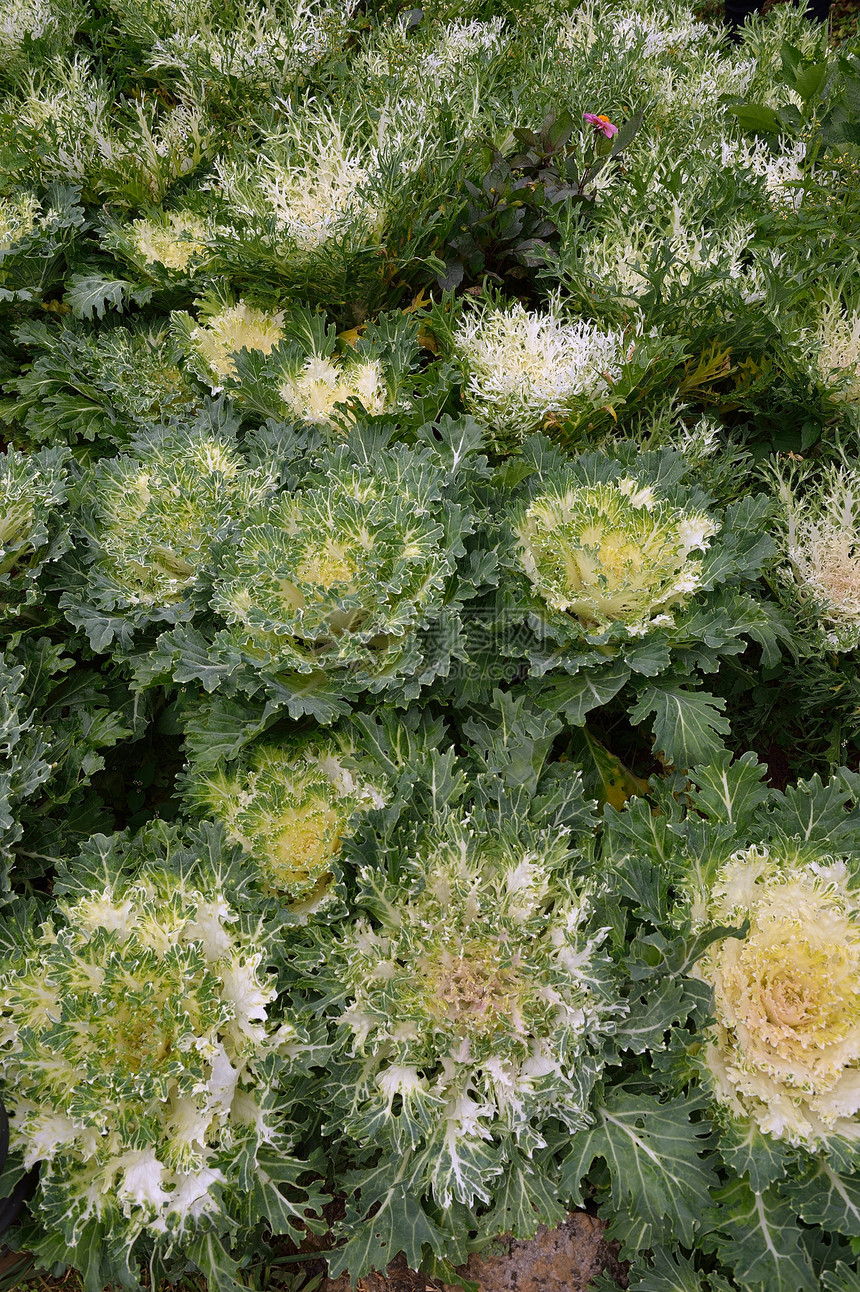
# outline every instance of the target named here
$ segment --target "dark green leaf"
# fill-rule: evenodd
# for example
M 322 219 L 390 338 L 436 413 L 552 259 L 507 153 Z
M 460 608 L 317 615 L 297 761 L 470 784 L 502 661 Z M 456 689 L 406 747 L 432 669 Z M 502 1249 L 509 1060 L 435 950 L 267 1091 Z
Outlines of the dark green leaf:
M 484 1220 L 487 1233 L 509 1233 L 520 1240 L 532 1238 L 541 1224 L 551 1229 L 556 1228 L 566 1217 L 567 1209 L 559 1199 L 557 1187 L 546 1173 L 545 1163 L 531 1161 L 516 1153 L 501 1179 L 493 1186 L 493 1207 Z
M 247 1288 L 238 1280 L 239 1267 L 226 1250 L 220 1238 L 214 1233 L 199 1235 L 188 1243 L 186 1249 L 189 1256 L 205 1276 L 208 1288 L 213 1292 L 247 1292 Z
M 65 301 L 70 307 L 75 317 L 83 319 L 103 318 L 108 307 L 122 310 L 126 290 L 131 286 L 126 280 L 120 279 L 108 278 L 95 274 L 72 274 L 66 284 Z
M 729 104 L 728 111 L 735 115 L 742 129 L 751 132 L 769 134 L 779 136 L 782 129 L 782 124 L 777 114 L 774 110 L 763 105 L 749 104 Z
M 628 1017 L 617 1027 L 614 1039 L 619 1048 L 639 1054 L 655 1047 L 662 1047 L 666 1031 L 676 1023 L 682 1021 L 687 1013 L 687 1004 L 683 982 L 667 978 L 643 995 L 630 997 Z
M 853 1238 L 860 1238 L 860 1177 L 856 1174 L 842 1174 L 822 1157 L 801 1180 L 794 1180 L 783 1186 L 783 1192 L 789 1196 L 804 1221 L 811 1225 L 820 1225 L 828 1232 L 835 1231 Z
M 406 1185 L 398 1184 L 386 1194 L 374 1216 L 359 1223 L 346 1244 L 334 1252 L 329 1259 L 329 1278 L 334 1279 L 347 1270 L 353 1279 L 367 1275 L 374 1269 L 384 1271 L 397 1254 L 404 1253 L 408 1264 L 414 1269 L 421 1265 L 426 1249 L 439 1257 L 445 1257 L 449 1251 L 449 1237 L 433 1223 L 422 1206 L 421 1200 L 411 1195 Z
M 690 797 L 697 810 L 711 821 L 734 825 L 739 832 L 751 821 L 759 807 L 769 799 L 771 792 L 762 782 L 768 767 L 759 763 L 755 755 L 749 752 L 733 762 L 729 751 L 723 751 L 707 766 L 694 768 L 691 778 L 696 788 L 691 791 Z
M 710 761 L 723 752 L 724 746 L 718 735 L 729 733 L 730 723 L 720 714 L 726 705 L 725 699 L 707 693 L 687 690 L 677 685 L 667 684 L 662 686 L 649 686 L 642 691 L 636 705 L 631 708 L 630 715 L 634 722 L 642 722 L 650 713 L 654 712 L 653 728 L 656 748 L 666 760 L 681 768 L 685 768 Z
M 693 1246 L 716 1178 L 703 1155 L 708 1146 L 711 1125 L 699 1116 L 704 1101 L 682 1097 L 660 1103 L 655 1093 L 637 1094 L 618 1088 L 609 1092 L 604 1103 L 595 1109 L 596 1125 L 573 1136 L 573 1148 L 563 1164 L 563 1184 L 578 1206 L 582 1200 L 580 1184 L 596 1159 L 602 1158 L 609 1168 L 613 1209 L 617 1214 L 628 1214 L 640 1229 L 643 1246 L 650 1246 L 670 1236 L 677 1236 L 686 1246 Z
M 567 722 L 575 727 L 584 725 L 588 712 L 603 706 L 617 694 L 629 679 L 630 671 L 624 665 L 616 663 L 603 670 L 590 670 L 574 676 L 552 678 L 536 692 L 536 701 L 542 708 L 562 712 Z
M 718 1233 L 707 1244 L 715 1248 L 721 1261 L 732 1269 L 736 1281 L 753 1292 L 819 1292 L 820 1285 L 802 1243 L 795 1209 L 772 1186 L 763 1193 L 755 1193 L 745 1180 L 737 1180 L 715 1196 L 716 1208 L 713 1214 L 713 1222 Z

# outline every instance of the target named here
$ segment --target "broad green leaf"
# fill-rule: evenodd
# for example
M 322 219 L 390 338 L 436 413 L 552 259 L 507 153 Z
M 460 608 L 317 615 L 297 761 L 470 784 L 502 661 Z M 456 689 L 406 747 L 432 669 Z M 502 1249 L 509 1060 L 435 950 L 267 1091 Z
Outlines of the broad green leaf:
M 577 1205 L 582 1204 L 581 1183 L 597 1158 L 602 1158 L 610 1170 L 613 1210 L 640 1228 L 642 1245 L 648 1247 L 674 1235 L 688 1247 L 694 1244 L 716 1177 L 703 1156 L 710 1138 L 710 1123 L 698 1117 L 704 1101 L 680 1097 L 661 1103 L 654 1094 L 637 1094 L 618 1087 L 608 1093 L 604 1103 L 595 1109 L 596 1124 L 573 1137 L 572 1150 L 563 1164 L 563 1184 Z
M 218 696 L 212 703 L 191 710 L 190 714 L 183 714 L 180 730 L 184 731 L 187 749 L 196 763 L 201 766 L 236 758 L 245 744 L 266 729 L 272 717 L 271 707 L 254 707 L 248 703 Z
M 554 678 L 536 692 L 537 703 L 543 708 L 562 712 L 567 722 L 574 726 L 583 726 L 588 713 L 608 703 L 622 688 L 630 677 L 630 670 L 623 665 L 616 663 L 604 670 L 583 671 L 577 675 Z
M 84 1292 L 102 1292 L 107 1276 L 104 1266 L 104 1261 L 106 1238 L 104 1227 L 100 1222 L 93 1220 L 86 1225 L 73 1249 L 73 1265 L 83 1277 Z
M 860 1238 L 860 1174 L 841 1174 L 826 1159 L 821 1158 L 804 1178 L 786 1183 L 781 1189 L 792 1201 L 804 1222 L 811 1225 L 819 1225 L 829 1232 L 835 1231 L 853 1238 Z
M 93 651 L 103 654 L 115 639 L 124 648 L 129 648 L 133 639 L 133 628 L 128 618 L 120 614 L 114 615 L 95 606 L 72 594 L 68 593 L 61 598 L 61 605 L 69 621 L 86 633 Z
M 717 1233 L 707 1239 L 707 1247 L 714 1247 L 721 1261 L 732 1269 L 736 1281 L 752 1292 L 819 1292 L 820 1286 L 807 1253 L 802 1245 L 796 1210 L 772 1186 L 763 1193 L 755 1193 L 745 1180 L 737 1180 L 716 1195 L 712 1222 Z
M 651 803 L 643 798 L 629 799 L 620 813 L 608 807 L 605 814 L 607 831 L 605 854 L 614 859 L 620 859 L 632 853 L 639 859 L 646 858 L 660 865 L 664 864 L 675 852 L 678 847 L 679 814 L 674 824 L 663 811 L 656 813 Z
M 249 1224 L 253 1225 L 262 1215 L 268 1220 L 274 1235 L 288 1235 L 299 1243 L 308 1228 L 318 1229 L 312 1219 L 321 1213 L 322 1207 L 328 1199 L 320 1193 L 297 1182 L 308 1171 L 304 1164 L 261 1152 L 257 1158 L 257 1173 L 250 1205 Z M 281 1185 L 287 1187 L 293 1195 L 283 1192 Z
M 645 919 L 656 925 L 661 925 L 667 919 L 668 913 L 669 881 L 665 871 L 659 866 L 654 866 L 643 856 L 634 854 L 623 858 L 623 862 L 616 867 L 620 890 L 624 896 L 630 899 Z
M 784 40 L 780 48 L 780 59 L 784 73 L 789 80 L 793 81 L 799 68 L 803 65 L 803 52 L 789 41 Z
M 384 1270 L 397 1254 L 404 1253 L 408 1264 L 414 1269 L 420 1266 L 426 1248 L 439 1257 L 445 1257 L 449 1250 L 449 1236 L 434 1224 L 423 1208 L 421 1200 L 412 1196 L 407 1185 L 398 1184 L 385 1195 L 376 1214 L 358 1225 L 345 1245 L 332 1253 L 328 1260 L 329 1276 L 333 1280 L 346 1270 L 353 1279 L 365 1276 L 373 1270 Z
M 452 478 L 467 464 L 479 467 L 481 476 L 489 473 L 484 470 L 486 459 L 476 460 L 486 434 L 484 427 L 473 418 L 466 416 L 455 418 L 446 414 L 430 425 L 421 426 L 417 432 L 418 438 L 432 448 L 441 460 Z
M 828 75 L 829 65 L 825 62 L 808 65 L 797 72 L 792 89 L 807 103 L 818 95 Z
M 847 806 L 858 799 L 858 790 L 852 774 L 843 770 L 824 785 L 817 774 L 805 781 L 800 781 L 774 797 L 770 817 L 771 822 L 788 836 L 846 851 L 860 851 L 860 813 L 856 806 L 849 812 Z
M 160 635 L 155 650 L 150 654 L 137 657 L 134 661 L 135 675 L 140 685 L 148 685 L 156 678 L 163 675 L 172 676 L 177 683 L 200 681 L 207 692 L 212 692 L 234 673 L 240 661 L 236 652 L 218 652 L 210 641 L 196 629 L 184 626 Z
M 710 926 L 698 932 L 667 939 L 659 930 L 633 939 L 630 945 L 631 955 L 628 960 L 628 968 L 634 978 L 639 980 L 657 975 L 668 974 L 675 976 L 686 976 L 712 943 L 727 937 L 744 937 L 748 929 L 748 922 L 737 928 L 730 926 Z
M 610 158 L 616 157 L 623 149 L 627 147 L 638 132 L 644 118 L 644 111 L 638 111 L 621 126 L 613 140 L 610 154 Z
M 860 1273 L 843 1262 L 838 1262 L 834 1270 L 824 1272 L 822 1279 L 822 1286 L 829 1292 L 860 1292 Z
M 683 1020 L 688 1012 L 683 982 L 667 978 L 645 994 L 630 997 L 628 1017 L 618 1026 L 613 1039 L 619 1048 L 640 1054 L 653 1047 L 662 1047 L 665 1033 L 674 1024 Z
M 108 307 L 122 310 L 125 294 L 131 284 L 122 279 L 107 278 L 97 274 L 71 274 L 66 287 L 65 301 L 70 307 L 76 318 L 84 319 L 103 318 Z
M 743 829 L 755 814 L 757 809 L 770 797 L 771 790 L 762 781 L 767 771 L 766 766 L 759 763 L 754 753 L 749 752 L 733 762 L 730 752 L 724 750 L 707 766 L 694 768 L 691 777 L 696 787 L 690 794 L 696 810 L 713 821 L 733 825 L 739 830 Z
M 213 1292 L 248 1292 L 237 1276 L 240 1268 L 229 1254 L 220 1238 L 212 1232 L 198 1236 L 188 1243 L 186 1249 L 189 1256 L 205 1276 L 208 1288 Z
M 671 656 L 668 641 L 662 633 L 653 630 L 643 638 L 634 640 L 622 647 L 623 660 L 633 672 L 648 677 L 657 676 L 668 668 L 671 661 Z
M 521 1154 L 515 1154 L 500 1180 L 493 1186 L 493 1206 L 483 1222 L 487 1233 L 509 1233 L 519 1239 L 531 1239 L 542 1224 L 553 1230 L 566 1218 L 567 1209 L 559 1200 L 558 1191 L 541 1160 L 530 1161 Z
M 755 1192 L 762 1193 L 772 1184 L 784 1176 L 792 1155 L 790 1148 L 783 1142 L 761 1132 L 752 1119 L 732 1119 L 722 1128 L 720 1140 L 720 1151 L 726 1163 L 736 1176 L 746 1178 Z
M 706 1292 L 707 1286 L 702 1277 L 696 1270 L 693 1261 L 678 1251 L 670 1252 L 659 1247 L 654 1253 L 652 1267 L 640 1277 L 635 1278 L 636 1266 L 631 1271 L 630 1292 Z
M 752 132 L 779 135 L 782 131 L 782 124 L 778 115 L 774 110 L 763 105 L 751 104 L 730 104 L 727 110 L 736 117 L 742 129 Z
M 650 686 L 643 690 L 636 705 L 629 710 L 632 720 L 636 723 L 643 722 L 650 713 L 654 714 L 653 726 L 655 747 L 667 761 L 680 768 L 686 768 L 711 761 L 725 750 L 719 735 L 729 733 L 730 723 L 720 714 L 727 702 L 722 698 L 668 684 L 664 686 Z
M 562 722 L 544 706 L 536 707 L 524 693 L 517 695 L 496 690 L 493 695 L 492 707 L 488 712 L 484 708 L 480 719 L 468 718 L 463 725 L 464 734 L 475 745 L 483 767 L 492 775 L 502 777 L 508 786 L 522 785 L 534 792 L 537 788 L 538 779 L 554 739 L 562 729 Z
M 553 150 L 563 147 L 569 140 L 575 128 L 575 122 L 569 111 L 565 108 L 559 114 L 550 113 L 542 124 L 541 137 L 541 142 L 546 145 L 547 141 Z

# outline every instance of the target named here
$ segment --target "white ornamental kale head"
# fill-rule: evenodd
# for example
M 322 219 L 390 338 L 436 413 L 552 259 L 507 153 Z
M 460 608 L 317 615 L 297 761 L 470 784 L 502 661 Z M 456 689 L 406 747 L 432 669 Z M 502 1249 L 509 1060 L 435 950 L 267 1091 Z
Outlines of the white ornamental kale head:
M 860 1142 L 860 901 L 844 861 L 823 855 L 819 860 L 799 860 L 790 848 L 752 846 L 734 854 L 718 871 L 706 899 L 708 916 L 716 925 L 749 926 L 743 937 L 728 937 L 713 944 L 696 971 L 713 989 L 715 1023 L 709 1033 L 702 1061 L 719 1105 L 730 1118 L 750 1118 L 762 1132 L 816 1152 L 841 1139 L 855 1146 Z
M 488 1199 L 495 1172 L 491 1159 L 503 1160 L 514 1144 L 527 1152 L 541 1145 L 546 1122 L 559 1119 L 572 1130 L 587 1125 L 589 1094 L 600 1069 L 601 1042 L 625 1007 L 615 995 L 600 946 L 605 932 L 594 926 L 587 886 L 570 878 L 570 842 L 564 830 L 524 838 L 453 816 L 435 823 L 431 839 L 404 862 L 399 883 L 387 881 L 379 870 L 365 869 L 360 876 L 359 914 L 323 950 L 327 972 L 338 985 L 343 1003 L 336 1015 L 342 1048 L 332 1087 L 332 1118 L 359 1142 L 385 1145 L 399 1157 L 408 1148 L 416 1153 L 415 1171 L 440 1205 Z
M 700 585 L 700 555 L 720 528 L 705 512 L 672 505 L 653 487 L 630 477 L 588 485 L 571 477 L 551 481 L 516 511 L 513 520 L 517 559 L 537 598 L 551 610 L 569 616 L 591 634 L 621 623 L 630 635 L 639 635 L 659 623 L 672 624 L 672 610 L 684 605 Z
M 29 928 L 1 963 L 0 1070 L 12 1122 L 12 1146 L 27 1166 L 41 1162 L 40 1188 L 33 1205 L 73 1248 L 87 1223 L 101 1223 L 115 1247 L 130 1249 L 142 1234 L 169 1244 L 202 1226 L 222 1232 L 229 1227 L 229 1198 L 265 1144 L 288 1147 L 281 1118 L 272 1114 L 280 1064 L 296 1032 L 270 1015 L 278 991 L 267 971 L 270 953 L 261 929 L 240 918 L 222 874 L 206 861 L 179 868 L 172 858 L 182 850 L 175 836 L 155 825 L 132 844 L 96 836 L 81 859 L 65 872 L 52 913 L 38 926 Z

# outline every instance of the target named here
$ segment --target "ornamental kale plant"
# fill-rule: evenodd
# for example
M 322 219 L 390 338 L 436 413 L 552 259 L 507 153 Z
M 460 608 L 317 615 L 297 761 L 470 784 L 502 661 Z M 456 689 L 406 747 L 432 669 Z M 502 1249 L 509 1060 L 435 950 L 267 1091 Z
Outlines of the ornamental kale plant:
M 858 1067 L 856 1006 L 858 795 L 857 775 L 846 770 L 825 784 L 817 777 L 779 793 L 762 784 L 764 769 L 748 754 L 730 767 L 728 760 L 692 772 L 687 811 L 667 792 L 661 798 L 662 819 L 651 818 L 646 805 L 635 799 L 623 812 L 610 811 L 605 859 L 632 903 L 639 931 L 630 944 L 634 978 L 649 985 L 656 1006 L 674 972 L 689 973 L 687 1003 L 676 999 L 671 1008 L 690 1018 L 687 1027 L 671 1035 L 666 1061 L 657 1065 L 654 1082 L 665 1090 L 683 1091 L 691 1111 L 703 1097 L 714 1123 L 717 1179 L 712 1179 L 712 1205 L 699 1221 L 697 1246 L 734 1274 L 740 1287 L 818 1287 L 821 1269 L 831 1269 L 840 1247 L 826 1254 L 819 1246 L 814 1225 L 825 1222 L 831 1234 L 855 1237 L 857 1229 L 852 1200 L 856 1187 Z M 677 1254 L 666 1264 L 686 1266 L 686 1258 Z
M 775 662 L 788 630 L 775 611 L 747 589 L 775 548 L 765 531 L 769 513 L 768 498 L 749 496 L 717 516 L 707 494 L 686 482 L 684 456 L 671 448 L 643 455 L 620 445 L 613 456 L 586 453 L 571 462 L 536 436 L 525 445 L 526 460 L 533 464 L 521 493 L 506 517 L 501 560 L 510 577 L 500 582 L 500 614 L 525 617 L 530 630 L 529 667 L 548 699 L 574 723 L 632 683 L 638 693 L 634 713 L 638 722 L 654 711 L 656 746 L 669 761 L 685 766 L 716 753 L 723 724 L 720 702 L 689 688 L 696 672 L 714 672 L 720 655 L 740 653 L 745 635 L 760 643 L 766 660 Z
M 581 1208 L 617 1250 L 633 1292 L 856 1292 L 860 1225 L 860 678 L 860 439 L 860 47 L 787 3 L 753 15 L 732 41 L 707 8 L 678 0 L 428 0 L 421 7 L 366 0 L 7 0 L 0 13 L 0 719 L 0 1094 L 13 1143 L 0 1193 L 28 1199 L 8 1232 L 16 1279 L 80 1278 L 84 1292 L 305 1288 L 409 1265 L 429 1285 L 469 1285 L 474 1260 L 504 1234 L 522 1242 Z M 612 1292 L 612 1264 L 591 1282 Z
M 717 1024 L 702 1063 L 714 1081 L 715 1097 L 730 1112 L 752 1120 L 763 1132 L 793 1144 L 833 1152 L 841 1138 L 851 1147 L 858 1134 L 852 1120 L 859 1106 L 854 1071 L 860 1055 L 854 988 L 858 950 L 857 905 L 843 861 L 796 861 L 753 846 L 734 855 L 715 877 L 708 915 L 711 924 L 733 925 L 750 922 L 745 939 L 727 939 L 710 949 L 697 970 L 713 987 Z
M 190 315 L 174 314 L 174 330 L 189 354 L 190 363 L 213 390 L 223 389 L 255 415 L 343 431 L 357 421 L 356 404 L 370 417 L 392 412 L 404 419 L 413 411 L 409 396 L 418 381 L 418 324 L 400 314 L 381 315 L 379 319 L 339 335 L 325 314 L 296 307 L 269 312 L 240 303 L 226 307 L 216 298 L 200 302 L 197 326 Z
M 557 422 L 574 418 L 576 413 L 611 400 L 611 388 L 620 377 L 626 351 L 621 332 L 606 332 L 586 323 L 565 323 L 552 308 L 547 314 L 530 314 L 518 303 L 508 309 L 487 310 L 463 317 L 451 339 L 453 352 L 464 368 L 464 403 L 470 412 L 493 428 L 498 443 L 516 442 L 550 421 Z
M 192 417 L 202 406 L 204 391 L 181 364 L 181 353 L 165 327 L 134 329 L 119 326 L 98 330 L 64 320 L 58 328 L 32 320 L 18 328 L 14 340 L 31 353 L 31 363 L 6 388 L 15 398 L 7 402 L 4 414 L 9 424 L 19 424 L 23 432 L 37 442 L 73 444 L 81 440 L 96 441 L 99 447 L 125 446 L 133 433 L 174 416 Z
M 304 919 L 332 905 L 336 897 L 337 858 L 359 812 L 384 806 L 385 794 L 356 770 L 348 742 L 306 740 L 287 745 L 263 742 L 250 746 L 238 765 L 190 768 L 187 801 L 222 824 L 229 842 L 239 844 L 258 870 L 258 882 L 267 897 L 280 899 L 293 917 Z
M 134 841 L 97 835 L 59 881 L 52 915 L 34 928 L 25 909 L 10 926 L 3 945 L 3 1072 L 13 1094 L 14 1145 L 25 1167 L 44 1162 L 35 1208 L 52 1227 L 51 1256 L 73 1261 L 90 1280 L 131 1279 L 144 1240 L 164 1258 L 179 1243 L 187 1244 L 204 1270 L 227 1260 L 218 1238 L 263 1217 L 282 1225 L 290 1214 L 300 1219 L 311 1198 L 292 1203 L 277 1185 L 299 1177 L 302 1166 L 290 1158 L 287 1128 L 273 1123 L 281 1071 L 303 1034 L 269 1016 L 277 990 L 266 973 L 268 951 L 264 935 L 229 905 L 230 880 L 204 835 L 189 849 L 156 827 Z
M 194 614 L 193 595 L 211 545 L 242 511 L 272 490 L 278 479 L 273 469 L 247 467 L 237 449 L 229 425 L 219 425 L 216 409 L 210 408 L 193 425 L 158 427 L 134 437 L 126 454 L 100 460 L 79 483 L 76 493 L 81 505 L 76 531 L 90 546 L 82 564 L 70 561 L 63 575 L 75 590 L 64 593 L 61 601 L 71 622 L 87 630 L 94 648 L 102 648 L 115 638 L 123 645 L 130 644 L 135 629 L 162 619 L 171 623 Z
M 622 1013 L 600 947 L 605 935 L 592 921 L 589 884 L 575 876 L 576 859 L 567 830 L 541 831 L 451 812 L 432 820 L 427 838 L 400 854 L 395 880 L 367 866 L 360 871 L 355 916 L 334 939 L 319 940 L 320 982 L 340 1037 L 324 1088 L 327 1119 L 361 1149 L 367 1166 L 353 1177 L 361 1192 L 360 1211 L 348 1215 L 350 1239 L 338 1264 L 363 1269 L 393 1223 L 386 1210 L 413 1212 L 438 1257 L 459 1246 L 469 1209 L 489 1210 L 488 1228 L 530 1236 L 541 1222 L 554 1222 L 564 1214 L 551 1181 L 538 1168 L 551 1124 L 573 1131 L 590 1122 L 589 1095 L 600 1068 L 600 1043 Z M 379 1217 L 360 1219 L 377 1202 L 384 1203 Z M 418 1220 L 423 1205 L 431 1217 Z
M 387 299 L 398 299 L 422 262 L 431 263 L 434 248 L 452 220 L 449 173 L 459 148 L 440 120 L 414 112 L 410 102 L 394 99 L 373 115 L 354 105 L 343 114 L 312 105 L 285 118 L 276 131 L 261 122 L 252 148 L 218 157 L 211 186 L 222 200 L 225 215 L 212 240 L 220 262 L 233 279 L 259 287 L 278 289 L 332 310 L 354 325 L 380 309 Z
M 829 648 L 842 651 L 855 649 L 860 641 L 860 570 L 858 566 L 858 509 L 860 505 L 860 479 L 856 470 L 847 464 L 826 466 L 817 481 L 807 481 L 801 499 L 797 473 L 778 478 L 778 493 L 784 510 L 785 548 L 791 566 L 785 573 L 802 606 L 804 613 L 814 621 Z
M 7 614 L 21 600 L 32 602 L 37 596 L 36 581 L 47 563 L 57 559 L 68 545 L 67 523 L 63 508 L 67 497 L 69 453 L 67 449 L 44 450 L 38 454 L 26 455 L 11 447 L 0 459 L 0 581 Z
M 324 452 L 294 486 L 248 507 L 233 536 L 220 545 L 209 598 L 213 617 L 208 639 L 195 628 L 164 633 L 151 657 L 139 660 L 139 678 L 147 685 L 165 675 L 200 680 L 208 690 L 265 694 L 270 706 L 286 706 L 293 717 L 307 712 L 328 723 L 361 694 L 385 692 L 401 704 L 448 670 L 459 649 L 459 608 L 495 571 L 488 553 L 467 554 L 465 543 L 475 524 L 459 482 L 486 474 L 473 423 L 449 424 L 431 448 L 384 447 L 384 441 L 356 433 L 336 448 Z

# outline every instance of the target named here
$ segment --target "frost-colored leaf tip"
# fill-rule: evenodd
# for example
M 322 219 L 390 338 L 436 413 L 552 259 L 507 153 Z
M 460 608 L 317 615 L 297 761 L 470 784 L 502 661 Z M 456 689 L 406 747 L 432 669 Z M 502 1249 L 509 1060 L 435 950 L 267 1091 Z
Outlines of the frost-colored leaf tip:
M 837 650 L 853 650 L 860 642 L 860 472 L 846 466 L 827 468 L 819 480 L 798 498 L 790 476 L 779 477 L 779 495 L 783 504 L 786 529 L 786 549 L 790 564 L 789 579 L 793 581 L 803 605 L 814 616 L 829 646 Z
M 555 309 L 543 314 L 528 311 L 518 302 L 506 308 L 489 308 L 466 315 L 453 335 L 453 346 L 465 372 L 464 402 L 471 412 L 504 437 L 519 440 L 546 422 L 564 420 L 580 408 L 604 401 L 626 358 L 621 331 L 605 331 L 586 321 L 568 322 Z

